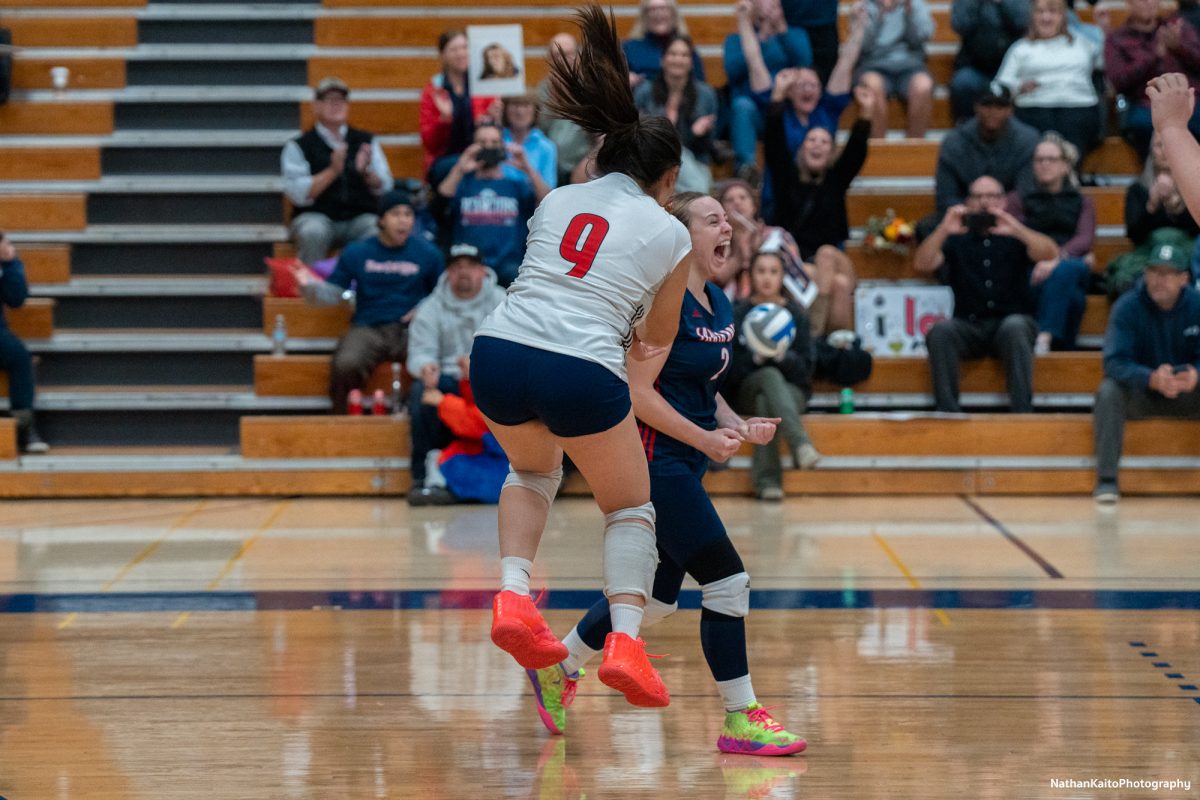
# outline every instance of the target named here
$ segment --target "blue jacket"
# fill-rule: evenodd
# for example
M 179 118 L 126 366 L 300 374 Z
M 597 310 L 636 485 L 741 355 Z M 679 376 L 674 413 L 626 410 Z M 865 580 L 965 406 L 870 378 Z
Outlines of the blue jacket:
M 630 72 L 643 75 L 646 80 L 654 80 L 661 73 L 661 61 L 666 39 L 647 34 L 639 39 L 627 39 L 622 44 Z M 705 77 L 703 64 L 698 51 L 693 50 L 693 79 L 705 82 Z
M 1147 292 L 1143 281 L 1124 295 L 1113 305 L 1104 342 L 1104 376 L 1131 387 L 1147 389 L 1151 373 L 1162 364 L 1180 366 L 1191 364 L 1200 370 L 1200 292 L 1190 286 L 1184 288 L 1175 306 L 1169 311 L 1161 310 Z
M 0 305 L 12 308 L 20 308 L 28 297 L 28 287 L 23 262 L 17 258 L 10 261 L 0 262 Z M 1 309 L 0 312 L 0 329 L 7 329 L 7 322 Z
M 805 67 L 812 65 L 812 52 L 808 34 L 801 28 L 789 28 L 786 32 L 776 35 L 761 43 L 762 56 L 772 78 L 782 69 Z M 724 45 L 723 58 L 727 81 L 734 96 L 751 94 L 749 83 L 749 69 L 742 49 L 740 35 L 736 33 L 727 36 Z
M 385 247 L 377 236 L 351 243 L 344 248 L 327 283 L 350 289 L 352 283 L 357 291 L 353 325 L 375 326 L 399 321 L 433 290 L 444 267 L 444 261 L 438 249 L 420 237 L 410 235 L 403 246 L 396 248 Z

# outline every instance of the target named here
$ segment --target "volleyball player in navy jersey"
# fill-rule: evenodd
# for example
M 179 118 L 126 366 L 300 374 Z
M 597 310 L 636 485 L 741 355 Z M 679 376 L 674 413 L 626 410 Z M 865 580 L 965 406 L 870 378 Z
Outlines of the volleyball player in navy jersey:
M 685 572 L 702 586 L 700 644 L 724 702 L 727 716 L 717 746 L 723 752 L 763 755 L 785 755 L 802 751 L 807 743 L 775 722 L 756 700 L 749 675 L 744 619 L 749 609 L 749 577 L 702 483 L 709 459 L 724 463 L 743 443 L 766 444 L 774 437 L 777 419 L 741 419 L 718 393 L 730 363 L 734 326 L 731 304 L 722 290 L 710 281 L 727 258 L 732 231 L 720 202 L 705 195 L 685 192 L 672 200 L 673 214 L 688 227 L 693 247 L 692 263 L 675 339 L 668 352 L 629 366 L 630 387 L 650 473 L 651 498 L 657 512 L 659 563 L 643 624 L 650 625 L 674 612 Z M 584 664 L 600 650 L 612 625 L 607 604 L 602 601 L 593 606 L 564 640 L 570 654 L 559 665 L 528 670 L 543 723 L 553 734 L 565 731 L 565 708 L 570 705 Z
M 470 379 L 478 407 L 512 464 L 498 503 L 502 590 L 494 597 L 491 639 L 527 669 L 558 664 L 568 653 L 546 624 L 529 595 L 531 567 L 561 478 L 564 450 L 586 479 L 605 518 L 604 580 L 612 621 L 598 678 L 638 706 L 666 706 L 670 695 L 647 658 L 638 634 L 657 562 L 654 509 L 651 504 L 649 478 L 631 405 L 625 362 L 648 358 L 673 340 L 687 278 L 691 245 L 686 228 L 664 210 L 679 172 L 681 146 L 673 124 L 664 118 L 641 118 L 634 105 L 614 20 L 593 4 L 577 12 L 583 40 L 575 60 L 568 62 L 557 49 L 551 59 L 548 106 L 559 116 L 604 139 L 593 161 L 601 176 L 585 184 L 561 187 L 548 194 L 531 218 L 525 258 L 507 296 L 477 331 L 471 357 Z

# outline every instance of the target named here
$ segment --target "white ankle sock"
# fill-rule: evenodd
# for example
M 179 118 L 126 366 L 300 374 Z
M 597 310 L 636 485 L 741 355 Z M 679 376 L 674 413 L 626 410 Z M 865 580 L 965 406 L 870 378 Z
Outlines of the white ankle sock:
M 718 681 L 717 685 L 727 712 L 731 712 L 743 710 L 757 701 L 752 686 L 750 674 L 744 676 L 726 681 Z
M 568 657 L 560 665 L 568 677 L 573 676 L 594 657 L 601 651 L 590 648 L 581 638 L 576 629 L 572 629 L 562 641 L 569 651 Z
M 501 590 L 528 595 L 530 591 L 530 581 L 532 566 L 532 562 L 523 558 L 510 556 L 501 558 Z
M 641 623 L 644 615 L 644 609 L 629 604 L 611 604 L 610 613 L 612 628 L 614 632 L 623 633 L 635 639 L 638 637 Z

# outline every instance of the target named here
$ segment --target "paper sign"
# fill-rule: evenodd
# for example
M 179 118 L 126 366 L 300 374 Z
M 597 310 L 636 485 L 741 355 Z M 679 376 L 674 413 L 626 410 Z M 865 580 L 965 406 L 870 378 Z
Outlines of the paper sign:
M 526 77 L 524 59 L 523 30 L 520 25 L 495 25 L 491 26 L 467 26 L 467 33 L 470 63 L 469 72 L 472 96 L 512 96 L 526 94 Z
M 878 357 L 926 355 L 925 335 L 934 324 L 953 315 L 954 302 L 951 288 L 943 286 L 862 283 L 855 291 L 856 331 L 864 347 Z

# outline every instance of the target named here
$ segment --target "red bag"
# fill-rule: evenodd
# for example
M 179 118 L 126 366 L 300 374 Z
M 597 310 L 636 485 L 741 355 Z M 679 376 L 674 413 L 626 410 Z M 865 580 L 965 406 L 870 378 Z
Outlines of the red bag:
M 268 292 L 270 296 L 284 298 L 293 298 L 301 296 L 300 286 L 294 273 L 295 268 L 299 267 L 308 270 L 307 266 L 297 258 L 277 258 L 269 257 L 264 259 L 270 273 L 270 280 Z

